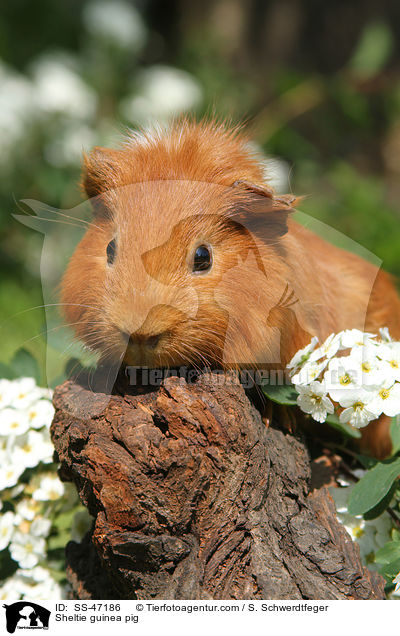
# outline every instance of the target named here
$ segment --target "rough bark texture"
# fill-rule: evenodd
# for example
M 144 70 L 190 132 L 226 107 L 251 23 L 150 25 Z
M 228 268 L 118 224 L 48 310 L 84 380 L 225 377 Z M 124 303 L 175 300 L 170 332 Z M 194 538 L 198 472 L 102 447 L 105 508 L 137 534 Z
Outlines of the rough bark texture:
M 241 386 L 231 375 L 224 385 L 220 377 L 208 373 L 189 385 L 183 378 L 168 378 L 154 391 L 139 395 L 130 394 L 107 396 L 70 381 L 57 388 L 54 398 L 56 413 L 52 428 L 52 436 L 61 464 L 60 473 L 63 478 L 74 481 L 83 502 L 95 518 L 94 529 L 81 545 L 70 543 L 67 548 L 68 576 L 76 598 L 251 599 L 383 599 L 383 580 L 361 566 L 358 548 L 336 520 L 334 504 L 326 488 L 309 493 L 310 465 L 307 449 L 298 439 L 273 428 L 267 428 Z

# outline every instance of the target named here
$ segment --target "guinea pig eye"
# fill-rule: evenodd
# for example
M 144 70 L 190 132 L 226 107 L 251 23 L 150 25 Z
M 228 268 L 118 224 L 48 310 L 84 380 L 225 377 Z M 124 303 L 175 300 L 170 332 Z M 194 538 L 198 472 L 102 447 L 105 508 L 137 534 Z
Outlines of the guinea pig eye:
M 112 239 L 107 246 L 106 252 L 107 254 L 107 261 L 109 265 L 113 264 L 114 260 L 115 260 L 116 250 L 116 243 L 115 239 Z
M 212 256 L 211 249 L 205 245 L 201 245 L 196 248 L 194 253 L 193 264 L 193 273 L 202 273 L 207 271 L 211 269 L 212 263 Z

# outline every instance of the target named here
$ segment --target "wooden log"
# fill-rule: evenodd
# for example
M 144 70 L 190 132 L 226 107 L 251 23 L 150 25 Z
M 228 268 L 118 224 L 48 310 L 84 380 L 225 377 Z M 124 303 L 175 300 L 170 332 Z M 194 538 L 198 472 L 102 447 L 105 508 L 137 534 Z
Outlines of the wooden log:
M 75 483 L 81 499 L 95 519 L 93 530 L 81 545 L 70 543 L 67 549 L 68 575 L 75 598 L 170 599 L 384 599 L 383 578 L 361 566 L 359 549 L 336 519 L 334 504 L 326 488 L 309 493 L 310 461 L 304 442 L 273 427 L 267 428 L 234 374 L 210 374 L 201 375 L 193 384 L 176 377 L 166 378 L 158 388 L 143 394 L 133 389 L 111 396 L 91 390 L 84 382 L 67 381 L 55 390 L 54 401 L 56 412 L 51 431 L 60 463 L 60 476 Z

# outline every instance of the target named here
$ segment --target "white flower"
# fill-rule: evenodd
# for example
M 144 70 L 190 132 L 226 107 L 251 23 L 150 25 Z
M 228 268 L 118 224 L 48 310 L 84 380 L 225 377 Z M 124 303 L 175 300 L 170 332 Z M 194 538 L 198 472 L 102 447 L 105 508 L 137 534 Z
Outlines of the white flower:
M 29 420 L 26 412 L 13 408 L 7 407 L 0 412 L 0 436 L 16 436 L 24 434 L 29 428 Z
M 360 372 L 355 369 L 356 365 L 355 361 L 346 356 L 347 357 L 333 358 L 329 361 L 329 365 L 324 375 L 324 380 L 328 393 L 333 400 L 341 402 L 342 396 L 346 396 L 349 391 L 358 390 L 360 389 Z
M 30 425 L 31 428 L 38 429 L 42 428 L 44 426 L 49 427 L 52 421 L 55 411 L 53 406 L 49 400 L 45 399 L 40 399 L 30 406 L 27 410 L 27 414 Z
M 31 568 L 38 564 L 41 559 L 45 558 L 46 554 L 45 550 L 46 546 L 45 540 L 41 537 L 35 537 L 29 534 L 25 534 L 20 532 L 16 532 L 9 547 L 10 552 L 12 559 L 18 563 L 23 568 Z
M 19 569 L 17 572 L 19 575 L 34 582 L 43 582 L 47 581 L 52 578 L 49 571 L 45 568 L 39 565 L 31 569 L 27 570 L 23 569 Z
M 131 96 L 124 99 L 121 105 L 122 116 L 129 121 L 135 123 L 147 123 L 153 120 L 165 121 L 178 114 L 191 110 L 199 105 L 202 100 L 202 91 L 198 83 L 193 76 L 182 70 L 165 66 L 154 66 L 140 73 L 138 80 L 138 88 Z
M 146 29 L 143 21 L 138 11 L 130 4 L 121 0 L 115 0 L 111 3 L 97 0 L 86 5 L 83 12 L 83 19 L 87 30 L 97 38 L 103 38 L 113 42 L 120 47 L 129 48 L 136 52 L 142 48 L 146 40 Z
M 393 580 L 393 582 L 395 585 L 394 593 L 397 594 L 400 590 L 400 571 Z
M 315 362 L 308 360 L 304 365 L 296 374 L 292 376 L 291 380 L 293 384 L 298 385 L 306 385 L 312 382 L 317 379 L 321 375 L 322 371 L 326 368 L 328 364 L 328 360 L 323 360 L 319 362 Z
M 74 516 L 71 529 L 71 539 L 76 542 L 80 543 L 90 528 L 93 520 L 93 518 L 89 513 L 87 509 L 79 510 Z
M 379 329 L 380 339 L 381 337 L 382 342 L 391 342 L 392 340 L 392 339 L 389 332 L 388 327 L 384 327 Z
M 18 437 L 15 443 L 13 454 L 13 461 L 27 468 L 32 468 L 36 466 L 41 462 L 47 463 L 51 462 L 54 449 L 49 440 L 40 432 L 30 430 L 25 434 Z
M 39 387 L 40 395 L 41 398 L 52 401 L 53 396 L 53 390 L 47 387 Z
M 377 355 L 379 350 L 378 346 L 372 346 L 367 344 L 362 346 L 355 346 L 351 351 L 350 355 L 346 359 L 350 369 L 351 367 L 357 375 L 358 383 L 362 386 L 380 385 L 382 381 L 382 364 Z
M 49 475 L 42 476 L 39 483 L 39 488 L 33 492 L 33 498 L 38 501 L 53 501 L 59 499 L 64 493 L 64 485 L 56 475 L 47 474 Z
M 24 137 L 32 126 L 32 123 L 36 116 L 36 109 L 33 97 L 33 91 L 32 84 L 24 77 L 12 71 L 0 62 L 0 135 L 1 139 L 0 152 L 0 160 L 5 168 L 10 161 L 10 152 L 14 151 L 16 145 L 24 141 Z
M 29 498 L 25 498 L 16 504 L 15 509 L 17 514 L 20 518 L 31 522 L 38 513 L 41 508 L 41 503 L 33 499 Z
M 332 333 L 328 337 L 323 344 L 312 352 L 309 357 L 309 361 L 314 361 L 318 360 L 323 357 L 332 358 L 337 352 L 341 344 L 341 338 L 340 334 L 336 334 Z
M 24 466 L 6 465 L 0 465 L 0 491 L 10 487 L 16 485 L 20 476 L 21 476 L 24 471 Z
M 29 592 L 26 596 L 27 599 L 31 599 L 40 601 L 43 600 L 58 600 L 66 598 L 62 588 L 54 579 L 51 578 L 43 583 L 39 583 L 30 587 Z
M 32 522 L 30 528 L 30 534 L 35 537 L 46 537 L 49 535 L 51 527 L 51 521 L 41 516 L 37 516 Z
M 80 123 L 74 120 L 59 130 L 57 136 L 53 138 L 45 145 L 44 152 L 45 157 L 48 162 L 58 167 L 73 165 L 80 163 L 83 151 L 95 145 L 95 135 L 93 129 L 84 123 Z
M 318 337 L 314 336 L 309 344 L 303 348 L 296 352 L 296 353 L 291 360 L 287 365 L 287 368 L 294 371 L 298 371 L 301 366 L 309 359 L 311 352 L 313 352 L 318 342 Z
M 325 386 L 320 381 L 313 381 L 309 386 L 300 386 L 298 384 L 295 388 L 299 393 L 297 400 L 297 404 L 305 413 L 309 413 L 317 422 L 325 422 L 328 413 L 331 414 L 334 412 L 334 407 L 326 392 Z
M 13 401 L 16 390 L 13 382 L 3 378 L 0 382 L 0 409 L 10 405 Z
M 36 101 L 44 113 L 57 113 L 80 119 L 93 119 L 97 106 L 97 99 L 94 92 L 82 79 L 74 69 L 74 62 L 63 55 L 45 55 L 35 62 L 33 73 L 33 78 L 35 87 Z
M 356 345 L 362 346 L 368 343 L 375 338 L 375 335 L 367 332 L 363 332 L 357 329 L 351 329 L 340 332 L 341 340 L 341 349 L 351 348 Z
M 339 416 L 340 422 L 349 424 L 357 428 L 365 427 L 369 422 L 377 418 L 381 413 L 375 409 L 373 410 L 370 404 L 371 400 L 371 395 L 366 391 L 360 388 L 354 391 L 348 391 L 348 393 L 341 396 L 340 405 L 346 407 Z
M 11 539 L 12 535 L 14 531 L 14 526 L 15 516 L 12 510 L 0 515 L 0 552 L 7 547 Z
M 40 566 L 36 566 L 31 569 L 18 569 L 14 575 L 7 580 L 0 594 L 0 600 L 17 600 L 25 598 L 29 600 L 58 600 L 64 598 L 62 589 L 52 577 L 48 570 Z
M 22 599 L 29 589 L 27 585 L 22 581 L 20 580 L 18 576 L 13 576 L 8 579 L 0 588 L 0 601 L 14 601 Z
M 377 354 L 383 362 L 382 368 L 382 372 L 387 376 L 393 379 L 393 381 L 400 381 L 400 342 L 389 342 L 391 343 L 386 343 L 379 346 Z
M 23 377 L 12 382 L 14 395 L 11 404 L 16 409 L 26 409 L 35 401 L 40 398 L 41 392 L 34 379 L 30 377 Z
M 378 413 L 383 413 L 388 416 L 393 417 L 400 414 L 400 384 L 396 382 L 390 386 L 390 384 L 385 384 L 381 387 L 378 388 L 368 406 L 371 411 Z

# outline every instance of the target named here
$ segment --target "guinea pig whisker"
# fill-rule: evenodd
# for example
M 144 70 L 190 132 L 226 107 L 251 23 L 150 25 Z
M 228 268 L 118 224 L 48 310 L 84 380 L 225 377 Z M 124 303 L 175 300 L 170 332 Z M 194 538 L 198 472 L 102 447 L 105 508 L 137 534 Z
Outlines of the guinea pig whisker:
M 74 227 L 81 229 L 82 229 L 82 226 L 77 223 L 74 223 L 57 219 L 52 219 L 44 217 L 40 217 L 35 215 L 25 215 L 35 218 L 35 220 L 40 220 L 46 222 L 63 224 L 64 225 Z
M 80 324 L 91 324 L 90 322 L 78 321 L 77 322 L 71 323 L 64 323 L 48 329 L 46 329 L 37 334 L 36 334 L 32 337 L 22 342 L 21 347 L 35 340 L 36 339 L 44 336 L 59 329 L 61 329 L 67 327 L 71 327 Z
M 61 212 L 60 211 L 48 209 L 47 211 L 65 218 L 82 224 L 89 227 L 94 227 L 99 230 L 104 232 L 105 231 L 102 227 L 97 225 L 91 221 L 87 221 Z
M 98 311 L 102 310 L 100 306 L 96 307 L 96 306 L 82 304 L 80 303 L 48 303 L 39 305 L 22 310 L 13 314 L 4 320 L 0 327 L 2 327 L 7 324 L 8 321 L 13 320 L 17 317 L 31 311 L 39 309 L 44 309 L 52 307 L 74 306 L 92 309 Z

